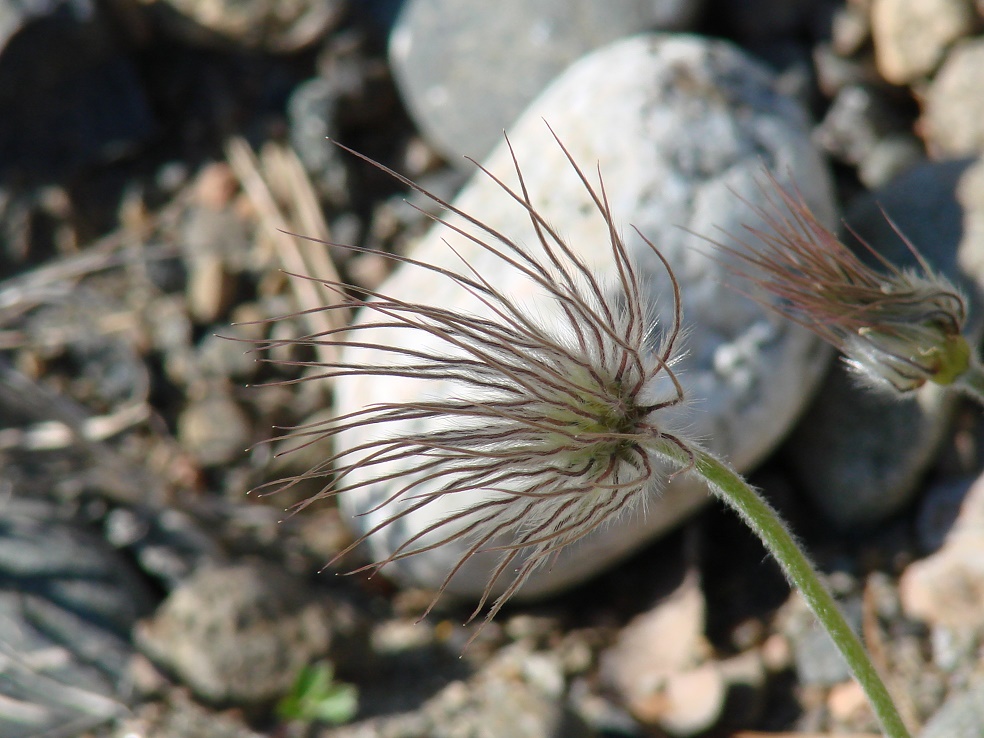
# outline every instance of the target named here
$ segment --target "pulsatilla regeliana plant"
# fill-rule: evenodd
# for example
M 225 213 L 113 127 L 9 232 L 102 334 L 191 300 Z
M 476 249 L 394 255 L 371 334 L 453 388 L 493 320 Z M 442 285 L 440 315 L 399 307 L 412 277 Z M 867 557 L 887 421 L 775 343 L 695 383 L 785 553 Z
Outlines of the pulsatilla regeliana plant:
M 411 303 L 377 292 L 363 290 L 364 298 L 353 297 L 345 284 L 320 281 L 346 297 L 339 307 L 359 307 L 371 314 L 340 335 L 334 331 L 300 339 L 305 344 L 371 347 L 378 359 L 377 365 L 333 363 L 317 376 L 329 377 L 352 373 L 452 383 L 456 393 L 446 399 L 376 404 L 293 434 L 305 438 L 334 438 L 357 426 L 379 427 L 375 440 L 342 449 L 310 475 L 332 475 L 322 496 L 334 496 L 384 482 L 393 491 L 377 508 L 392 511 L 343 553 L 380 531 L 429 506 L 445 507 L 450 498 L 456 511 L 409 535 L 387 558 L 372 565 L 373 569 L 458 540 L 467 541 L 461 560 L 447 572 L 444 587 L 468 559 L 480 552 L 501 553 L 476 611 L 477 615 L 502 579 L 501 592 L 488 613 L 491 618 L 535 570 L 567 546 L 659 490 L 666 479 L 667 448 L 681 472 L 693 465 L 693 445 L 664 427 L 660 412 L 686 399 L 672 367 L 679 354 L 682 327 L 679 288 L 671 268 L 654 244 L 642 238 L 668 272 L 672 288 L 665 319 L 652 314 L 652 302 L 617 230 L 600 173 L 595 185 L 560 145 L 607 227 L 615 279 L 600 280 L 533 206 L 515 154 L 516 189 L 483 169 L 516 203 L 537 236 L 533 248 L 518 243 L 390 170 L 385 171 L 466 221 L 472 230 L 445 223 L 527 279 L 558 306 L 558 320 L 544 321 L 466 262 L 458 273 L 404 256 L 386 255 L 408 267 L 430 271 L 466 290 L 486 307 L 491 319 L 436 305 Z M 409 331 L 399 345 L 374 341 L 374 335 L 393 328 Z M 441 428 L 419 432 L 410 429 L 415 421 L 437 419 Z M 398 474 L 389 464 L 401 462 Z
M 859 242 L 879 268 L 869 266 L 815 219 L 799 192 L 784 190 L 772 177 L 765 180 L 767 207 L 754 209 L 766 228 L 745 227 L 754 240 L 738 239 L 738 248 L 715 242 L 719 249 L 737 259 L 736 273 L 778 299 L 761 303 L 811 330 L 839 350 L 856 375 L 864 384 L 902 397 L 929 382 L 980 393 L 980 366 L 963 332 L 967 314 L 966 299 L 946 277 L 935 272 L 910 241 L 892 224 L 893 228 L 915 258 L 920 269 L 899 269 L 859 237 Z
M 429 271 L 468 292 L 485 308 L 483 317 L 440 305 L 409 301 L 306 274 L 343 298 L 323 310 L 362 308 L 363 317 L 346 330 L 336 328 L 289 341 L 317 348 L 349 346 L 371 350 L 377 363 L 314 362 L 316 379 L 355 374 L 451 384 L 457 392 L 444 399 L 377 403 L 289 432 L 300 446 L 322 439 L 335 439 L 358 427 L 378 430 L 370 439 L 339 447 L 314 469 L 276 484 L 281 489 L 310 478 L 327 478 L 322 492 L 298 506 L 379 485 L 389 492 L 369 513 L 382 518 L 338 557 L 385 529 L 402 530 L 406 517 L 426 508 L 447 510 L 421 529 L 413 528 L 388 556 L 362 569 L 374 569 L 455 542 L 464 542 L 464 554 L 450 567 L 434 601 L 471 557 L 490 552 L 499 554 L 472 619 L 499 593 L 486 614 L 491 619 L 532 574 L 564 548 L 653 495 L 675 474 L 695 474 L 758 535 L 833 639 L 864 690 L 888 737 L 910 736 L 881 679 L 814 568 L 771 505 L 724 462 L 672 428 L 671 409 L 688 402 L 674 372 L 683 330 L 679 285 L 657 245 L 640 236 L 666 270 L 673 288 L 659 316 L 619 233 L 601 175 L 593 183 L 554 135 L 606 227 L 615 276 L 602 281 L 535 209 L 516 155 L 511 156 L 518 185 L 512 187 L 481 166 L 531 223 L 536 242 L 528 248 L 385 167 L 353 151 L 464 222 L 443 224 L 522 275 L 557 304 L 557 318 L 545 322 L 464 259 L 458 272 L 401 255 L 382 254 L 408 268 Z M 913 276 L 885 264 L 887 277 L 865 267 L 816 222 L 804 203 L 780 189 L 775 181 L 776 213 L 759 212 L 767 228 L 750 230 L 757 243 L 722 247 L 750 269 L 745 274 L 781 299 L 780 312 L 832 342 L 874 381 L 905 393 L 926 381 L 963 384 L 979 365 L 962 342 L 963 300 L 943 279 Z M 392 328 L 402 331 L 407 340 L 388 340 Z

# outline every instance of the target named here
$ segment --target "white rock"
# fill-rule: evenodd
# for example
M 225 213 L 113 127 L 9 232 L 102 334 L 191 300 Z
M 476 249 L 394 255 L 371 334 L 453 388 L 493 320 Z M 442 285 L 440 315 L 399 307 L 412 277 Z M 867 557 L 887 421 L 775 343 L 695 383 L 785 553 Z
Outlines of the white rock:
M 737 231 L 753 218 L 735 192 L 754 204 L 763 200 L 757 183 L 764 165 L 783 181 L 794 179 L 819 218 L 830 223 L 833 209 L 826 170 L 809 137 L 809 121 L 801 108 L 774 90 L 772 74 L 728 43 L 684 36 L 643 35 L 617 42 L 577 62 L 535 101 L 509 133 L 536 208 L 569 239 L 571 247 L 604 276 L 614 271 L 605 227 L 543 120 L 547 120 L 589 175 L 600 162 L 612 208 L 630 249 L 664 301 L 658 307 L 666 318 L 671 305 L 670 285 L 661 266 L 628 225 L 636 225 L 669 259 L 682 286 L 685 320 L 692 328 L 679 375 L 692 401 L 682 419 L 690 434 L 743 470 L 751 468 L 781 439 L 809 397 L 830 353 L 811 336 L 722 285 L 728 269 L 706 256 L 711 247 L 685 229 L 713 236 Z M 551 568 L 540 568 L 520 592 L 528 597 L 553 592 L 590 577 L 676 524 L 709 499 L 703 485 L 682 476 L 647 500 L 644 513 L 624 516 L 563 552 Z M 418 244 L 413 257 L 457 271 L 463 264 L 443 239 L 500 289 L 513 295 L 546 322 L 559 310 L 522 277 L 447 229 L 438 225 Z M 478 172 L 454 204 L 523 243 L 536 243 L 525 213 L 487 177 Z M 337 413 L 350 413 L 370 403 L 409 401 L 447 396 L 452 387 L 369 377 L 348 377 L 336 383 Z M 400 268 L 380 290 L 388 295 L 488 315 L 488 310 L 460 288 L 421 270 Z M 410 584 L 438 586 L 466 548 L 456 543 L 387 566 L 385 571 Z M 358 532 L 366 532 L 394 511 L 391 506 L 372 510 L 406 480 L 341 494 L 342 513 L 352 517 Z M 444 510 L 426 508 L 370 537 L 372 555 L 382 560 L 407 538 L 452 511 L 455 501 L 449 499 Z M 477 554 L 452 580 L 447 591 L 470 597 L 482 592 L 499 554 Z M 508 153 L 501 145 L 484 164 L 509 182 L 515 182 Z M 338 443 L 351 447 L 377 436 L 373 426 L 344 435 Z M 380 360 L 372 351 L 349 349 L 343 359 L 358 365 Z M 405 331 L 376 331 L 372 338 L 380 342 L 405 340 Z

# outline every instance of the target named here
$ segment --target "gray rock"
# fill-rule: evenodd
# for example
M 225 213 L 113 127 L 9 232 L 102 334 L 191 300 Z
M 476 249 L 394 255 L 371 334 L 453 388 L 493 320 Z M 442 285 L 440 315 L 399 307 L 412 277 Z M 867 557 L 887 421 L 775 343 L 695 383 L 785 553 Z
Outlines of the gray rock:
M 411 114 L 430 142 L 457 166 L 465 155 L 482 160 L 501 139 L 501 134 L 554 77 L 583 54 L 618 38 L 647 30 L 691 30 L 704 0 L 544 0 L 534 3 L 518 0 L 496 2 L 449 0 L 410 0 L 404 7 L 390 40 L 390 61 L 397 84 Z
M 829 222 L 832 210 L 826 172 L 809 138 L 805 112 L 773 90 L 770 73 L 727 43 L 694 38 L 651 35 L 624 40 L 592 54 L 573 67 L 535 102 L 510 133 L 536 209 L 568 235 L 570 243 L 603 277 L 613 272 L 605 227 L 542 119 L 549 121 L 577 161 L 590 171 L 600 160 L 616 221 L 636 226 L 659 246 L 682 284 L 685 321 L 693 328 L 678 372 L 692 403 L 679 417 L 666 414 L 668 424 L 679 423 L 741 469 L 751 468 L 785 434 L 825 367 L 829 352 L 812 336 L 720 284 L 728 268 L 705 255 L 710 247 L 692 233 L 736 232 L 752 218 L 736 192 L 755 204 L 763 195 L 757 183 L 763 167 L 797 181 L 820 218 Z M 676 524 L 709 499 L 703 486 L 681 476 L 646 501 L 646 514 L 622 517 L 562 553 L 549 570 L 538 571 L 523 590 L 528 596 L 556 591 L 589 577 Z M 443 227 L 434 228 L 412 253 L 415 258 L 453 270 L 462 269 L 458 254 L 480 273 L 495 275 L 496 287 L 521 297 L 539 321 L 549 321 L 559 311 L 554 301 L 533 294 L 529 282 L 491 255 Z M 432 386 L 363 376 L 340 378 L 336 385 L 337 413 L 349 413 L 372 403 L 409 401 L 446 396 L 456 390 L 435 381 Z M 536 243 L 524 214 L 487 176 L 478 174 L 455 201 L 456 205 L 525 244 Z M 426 271 L 398 269 L 381 290 L 397 298 L 454 307 L 480 315 L 489 313 L 473 296 Z M 440 584 L 464 550 L 460 544 L 438 548 L 385 568 L 404 581 L 432 587 Z M 454 510 L 455 501 L 445 499 L 372 536 L 370 546 L 376 560 L 387 558 L 406 538 Z M 375 483 L 340 496 L 341 510 L 364 533 L 393 511 L 372 510 L 395 491 L 392 484 Z M 625 240 L 666 311 L 670 289 L 665 272 L 637 236 L 626 226 Z M 451 582 L 447 591 L 469 596 L 481 592 L 499 556 L 489 553 L 474 557 Z M 510 179 L 511 159 L 502 146 L 485 162 L 491 171 Z M 379 359 L 368 349 L 348 349 L 343 360 L 361 366 Z M 339 438 L 341 449 L 370 439 L 373 428 L 363 428 Z M 398 345 L 406 336 L 400 331 L 375 329 L 372 340 Z M 399 465 L 390 464 L 384 470 L 398 474 Z
M 961 506 L 974 480 L 965 478 L 938 480 L 929 485 L 923 497 L 916 521 L 916 531 L 919 543 L 924 551 L 933 552 L 942 547 L 948 534 L 958 517 Z
M 984 66 L 984 38 L 975 38 L 960 43 L 951 50 L 939 72 L 930 84 L 926 97 L 924 112 L 926 138 L 930 150 L 938 155 L 959 156 L 978 154 L 984 151 L 984 97 L 981 93 L 980 71 Z
M 263 738 L 269 733 L 258 733 L 248 728 L 242 715 L 232 711 L 220 712 L 199 705 L 188 696 L 178 693 L 165 702 L 145 703 L 125 719 L 118 721 L 112 734 L 112 738 L 132 738 L 137 735 L 143 738 Z
M 530 653 L 528 647 L 518 644 L 502 651 L 466 684 L 453 683 L 425 705 L 424 712 L 432 726 L 428 734 L 438 738 L 453 738 L 457 736 L 533 738 L 555 735 L 573 738 L 588 738 L 590 734 L 586 726 L 565 707 L 566 682 L 557 658 L 549 653 Z
M 901 510 L 913 497 L 923 474 L 935 457 L 946 432 L 957 396 L 933 384 L 922 387 L 914 401 L 903 401 L 861 387 L 840 364 L 830 374 L 813 403 L 790 438 L 785 450 L 800 487 L 831 520 L 841 526 L 875 523 Z M 976 301 L 975 278 L 958 265 L 958 256 L 968 244 L 962 244 L 962 210 L 956 199 L 957 184 L 968 166 L 967 162 L 926 163 L 908 171 L 886 187 L 856 202 L 849 211 L 848 222 L 855 232 L 885 256 L 901 266 L 914 265 L 914 258 L 881 212 L 881 207 L 934 267 L 946 275 L 969 294 L 971 307 Z M 979 331 L 980 321 L 972 316 L 973 330 Z
M 939 710 L 924 726 L 918 738 L 979 738 L 984 720 L 984 684 L 977 683 L 964 692 L 950 697 Z
M 897 115 L 883 90 L 868 84 L 858 84 L 844 87 L 839 90 L 823 120 L 816 130 L 816 141 L 831 155 L 852 165 L 859 165 L 869 156 L 878 142 L 890 134 L 901 132 L 907 122 Z
M 923 474 L 936 455 L 943 440 L 954 405 L 954 396 L 934 385 L 919 389 L 919 400 L 901 401 L 861 386 L 845 365 L 838 364 L 832 370 L 813 403 L 791 436 L 785 450 L 800 489 L 821 509 L 829 520 L 842 527 L 876 523 L 898 512 L 912 500 Z
M 290 688 L 302 667 L 327 652 L 332 632 L 328 609 L 307 593 L 302 582 L 272 565 L 247 563 L 235 566 L 206 568 L 200 571 L 172 593 L 152 619 L 139 624 L 135 631 L 136 643 L 149 657 L 175 674 L 197 694 L 210 701 L 250 704 L 262 703 L 280 697 Z
M 104 536 L 114 547 L 127 550 L 134 556 L 142 571 L 160 581 L 167 590 L 174 589 L 189 577 L 193 571 L 210 562 L 225 561 L 225 555 L 215 537 L 219 527 L 214 520 L 199 521 L 187 513 L 172 509 L 158 510 L 146 508 L 139 509 L 117 508 L 108 513 L 104 521 Z
M 889 134 L 875 142 L 871 149 L 864 153 L 858 165 L 858 178 L 868 189 L 876 189 L 884 186 L 909 169 L 925 160 L 925 152 L 921 141 L 910 133 L 897 132 Z
M 127 684 L 127 668 L 133 652 L 127 636 L 137 617 L 149 610 L 152 600 L 136 573 L 129 569 L 128 563 L 99 538 L 71 524 L 57 519 L 54 507 L 39 501 L 7 497 L 0 506 L 0 654 L 3 664 L 3 677 L 0 681 L 0 734 L 10 738 L 81 732 L 127 712 L 126 696 L 120 685 Z
M 948 46 L 958 39 L 973 32 L 976 22 L 972 4 L 967 0 L 876 0 L 872 5 L 871 20 L 876 62 L 879 70 L 886 80 L 895 84 L 906 84 L 930 75 L 942 60 Z
M 178 419 L 177 432 L 179 443 L 204 466 L 216 466 L 228 463 L 242 455 L 251 437 L 250 422 L 245 413 L 232 398 L 220 392 L 190 403 L 182 412 Z

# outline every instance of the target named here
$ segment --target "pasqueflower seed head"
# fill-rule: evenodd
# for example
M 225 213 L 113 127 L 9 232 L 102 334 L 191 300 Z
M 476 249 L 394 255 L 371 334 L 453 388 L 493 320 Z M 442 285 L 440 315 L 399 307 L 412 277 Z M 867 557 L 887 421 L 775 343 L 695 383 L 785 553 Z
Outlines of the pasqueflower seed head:
M 293 340 L 301 345 L 367 348 L 376 361 L 318 364 L 317 378 L 357 375 L 413 380 L 454 388 L 452 393 L 422 391 L 416 401 L 378 403 L 291 432 L 301 445 L 322 439 L 340 440 L 333 455 L 311 471 L 280 483 L 283 488 L 304 479 L 326 477 L 329 481 L 313 500 L 384 486 L 386 498 L 367 513 L 383 517 L 340 556 L 384 529 L 407 530 L 404 540 L 386 557 L 363 569 L 374 569 L 455 542 L 464 552 L 445 578 L 434 601 L 469 558 L 491 550 L 499 555 L 473 617 L 498 593 L 488 615 L 490 619 L 536 570 L 569 545 L 658 491 L 669 475 L 665 449 L 672 448 L 674 469 L 685 471 L 694 446 L 662 425 L 660 412 L 684 402 L 684 392 L 672 369 L 681 349 L 680 291 L 670 266 L 654 244 L 635 231 L 666 269 L 673 289 L 668 324 L 655 318 L 652 300 L 615 224 L 601 174 L 593 185 L 554 133 L 556 139 L 606 227 L 614 270 L 602 280 L 535 209 L 515 153 L 507 139 L 517 183 L 513 187 L 473 161 L 516 204 L 517 214 L 530 222 L 536 240 L 527 247 L 379 164 L 352 151 L 453 214 L 453 222 L 433 218 L 495 257 L 503 268 L 514 270 L 555 306 L 556 316 L 546 321 L 524 295 L 522 301 L 496 287 L 499 280 L 472 267 L 463 257 L 457 272 L 406 256 L 385 254 L 408 270 L 426 270 L 466 291 L 483 307 L 483 316 L 445 305 L 405 301 L 378 291 L 357 290 L 343 283 L 318 280 L 344 298 L 344 306 L 362 308 L 360 318 L 343 334 L 336 329 Z M 423 528 L 405 525 L 407 517 L 425 509 L 444 510 Z M 372 439 L 345 446 L 346 432 L 374 428 Z M 375 339 L 398 329 L 404 340 Z
M 809 329 L 840 350 L 850 367 L 869 385 L 899 393 L 910 392 L 929 382 L 948 386 L 970 367 L 971 349 L 961 333 L 966 319 L 966 299 L 948 279 L 934 272 L 912 243 L 891 224 L 918 262 L 919 270 L 898 268 L 861 239 L 857 239 L 881 268 L 868 266 L 815 218 L 799 192 L 786 190 L 770 175 L 764 188 L 767 205 L 753 208 L 766 227 L 744 226 L 754 239 L 736 238 L 738 248 L 715 241 L 715 246 L 737 262 L 733 270 L 775 298 L 759 302 Z

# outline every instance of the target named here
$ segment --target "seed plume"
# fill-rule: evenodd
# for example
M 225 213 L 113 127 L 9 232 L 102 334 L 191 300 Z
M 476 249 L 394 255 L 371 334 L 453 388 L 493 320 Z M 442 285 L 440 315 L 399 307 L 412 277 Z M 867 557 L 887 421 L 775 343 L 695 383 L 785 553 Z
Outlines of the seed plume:
M 471 161 L 509 197 L 536 237 L 528 247 L 380 164 L 350 150 L 457 217 L 454 222 L 433 219 L 494 257 L 502 267 L 518 273 L 553 303 L 555 316 L 546 321 L 534 308 L 495 285 L 501 282 L 462 258 L 459 271 L 400 255 L 384 254 L 407 270 L 424 270 L 463 289 L 482 307 L 482 315 L 448 306 L 400 299 L 382 291 L 357 289 L 338 281 L 317 280 L 345 299 L 323 310 L 359 308 L 362 314 L 347 331 L 331 330 L 293 339 L 294 344 L 370 349 L 374 362 L 307 363 L 320 368 L 308 380 L 353 375 L 429 381 L 454 388 L 450 396 L 374 404 L 319 423 L 293 429 L 288 435 L 302 445 L 329 438 L 338 441 L 334 453 L 313 469 L 278 484 L 282 488 L 310 478 L 327 478 L 321 492 L 300 506 L 328 497 L 384 487 L 380 502 L 364 513 L 383 517 L 339 556 L 421 510 L 449 509 L 421 528 L 408 527 L 406 538 L 386 556 L 362 569 L 375 569 L 456 542 L 464 551 L 449 569 L 434 601 L 470 558 L 489 551 L 499 554 L 472 619 L 490 602 L 489 619 L 540 568 L 566 547 L 628 510 L 668 481 L 667 459 L 679 473 L 690 468 L 679 459 L 693 459 L 694 444 L 665 428 L 660 412 L 684 402 L 684 391 L 672 368 L 680 355 L 682 321 L 679 286 L 670 266 L 654 244 L 635 231 L 664 267 L 672 285 L 667 322 L 656 319 L 651 293 L 616 226 L 600 171 L 594 185 L 554 132 L 555 139 L 605 225 L 613 269 L 602 279 L 536 209 L 512 144 L 506 139 L 517 184 L 511 186 L 477 162 Z M 355 429 L 375 429 L 370 439 L 346 446 L 344 435 Z M 375 338 L 395 329 L 407 337 L 400 342 Z
M 778 300 L 759 300 L 762 304 L 810 330 L 841 351 L 848 364 L 867 385 L 897 393 L 913 391 L 928 381 L 943 385 L 951 384 L 970 367 L 971 349 L 961 334 L 966 320 L 966 300 L 947 278 L 935 272 L 910 241 L 891 224 L 917 261 L 919 269 L 900 269 L 859 238 L 860 242 L 881 268 L 868 266 L 815 218 L 799 192 L 786 190 L 770 175 L 764 184 L 767 206 L 752 209 L 767 227 L 744 226 L 754 238 L 748 241 L 737 238 L 740 248 L 713 241 L 719 250 L 735 258 L 739 265 L 732 270 Z

